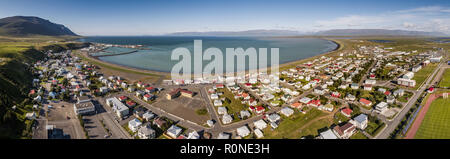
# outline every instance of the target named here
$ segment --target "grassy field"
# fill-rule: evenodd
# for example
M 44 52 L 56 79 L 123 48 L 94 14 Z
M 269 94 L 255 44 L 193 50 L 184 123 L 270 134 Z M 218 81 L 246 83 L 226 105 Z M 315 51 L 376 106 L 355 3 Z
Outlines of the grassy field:
M 297 112 L 293 115 L 289 117 L 282 116 L 282 120 L 278 128 L 272 131 L 269 125 L 264 131 L 265 139 L 298 139 L 305 136 L 318 136 L 318 130 L 327 127 L 329 127 L 333 122 L 327 119 L 323 119 L 316 121 L 307 127 L 303 129 L 301 129 L 302 126 L 310 122 L 315 119 L 327 114 L 317 109 L 312 109 L 305 114 Z
M 426 66 L 414 74 L 413 80 L 416 80 L 416 85 L 414 89 L 417 89 L 426 79 L 430 74 L 434 71 L 438 64 L 434 63 L 432 64 L 430 64 Z
M 450 69 L 446 69 L 443 75 L 442 79 L 439 84 L 439 87 L 448 87 L 446 88 L 450 87 Z
M 358 132 L 354 134 L 354 135 L 349 138 L 351 139 L 369 139 L 369 138 L 359 131 Z
M 450 99 L 437 98 L 432 104 L 431 104 L 429 109 L 414 138 L 419 139 L 450 139 Z

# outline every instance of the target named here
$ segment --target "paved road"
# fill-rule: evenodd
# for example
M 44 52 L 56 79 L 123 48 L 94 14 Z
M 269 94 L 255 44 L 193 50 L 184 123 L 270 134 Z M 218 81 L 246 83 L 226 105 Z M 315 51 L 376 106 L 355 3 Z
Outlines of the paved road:
M 439 79 L 440 79 L 441 74 L 439 77 L 433 78 L 432 77 L 438 73 L 441 68 L 442 68 L 444 64 L 442 61 L 438 66 L 433 72 L 427 79 L 425 83 L 420 87 L 419 88 L 416 94 L 413 95 L 406 105 L 397 116 L 397 117 L 394 118 L 391 123 L 387 125 L 387 126 L 380 134 L 375 137 L 377 139 L 387 139 L 390 135 L 397 127 L 400 122 L 404 117 L 406 114 L 416 102 L 422 93 L 423 92 L 432 84 Z

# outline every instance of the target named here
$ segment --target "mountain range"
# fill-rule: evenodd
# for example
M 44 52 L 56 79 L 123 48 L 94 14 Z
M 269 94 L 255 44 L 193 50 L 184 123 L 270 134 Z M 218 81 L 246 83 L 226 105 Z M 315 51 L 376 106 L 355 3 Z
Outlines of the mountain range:
M 335 30 L 330 30 L 315 32 L 303 32 L 287 30 L 252 30 L 244 31 L 228 32 L 224 31 L 206 32 L 181 32 L 169 34 L 166 35 L 173 36 L 447 36 L 446 34 L 438 32 L 413 31 L 403 30 L 398 30 L 376 29 L 333 29 Z
M 69 29 L 63 25 L 54 23 L 44 19 L 38 17 L 26 16 L 15 16 L 13 17 L 9 17 L 0 19 L 0 35 L 5 36 L 30 36 L 35 35 L 56 36 L 78 36 Z

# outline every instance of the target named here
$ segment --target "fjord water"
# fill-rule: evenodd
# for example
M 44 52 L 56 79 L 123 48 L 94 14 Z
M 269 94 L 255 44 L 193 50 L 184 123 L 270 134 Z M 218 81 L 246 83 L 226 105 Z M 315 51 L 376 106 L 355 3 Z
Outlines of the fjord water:
M 193 50 L 194 40 L 202 40 L 203 47 L 203 51 L 212 47 L 218 48 L 222 51 L 224 60 L 226 56 L 226 48 L 240 48 L 247 49 L 252 47 L 259 51 L 259 48 L 268 48 L 268 64 L 270 67 L 270 48 L 279 48 L 279 64 L 300 60 L 334 50 L 339 46 L 334 42 L 322 39 L 308 38 L 271 38 L 249 37 L 189 37 L 167 36 L 144 36 L 140 37 L 88 37 L 80 40 L 86 42 L 91 42 L 126 45 L 144 45 L 151 49 L 149 50 L 140 50 L 134 53 L 122 55 L 97 57 L 101 60 L 107 62 L 129 67 L 164 72 L 171 72 L 172 68 L 179 61 L 171 61 L 171 55 L 173 50 L 180 47 L 186 48 L 190 50 L 193 58 Z M 119 51 L 124 51 L 124 48 L 109 48 L 108 52 Z M 207 65 L 210 62 L 205 60 L 203 66 Z M 247 65 L 246 71 L 248 68 L 248 63 Z M 230 66 L 223 66 L 225 68 Z

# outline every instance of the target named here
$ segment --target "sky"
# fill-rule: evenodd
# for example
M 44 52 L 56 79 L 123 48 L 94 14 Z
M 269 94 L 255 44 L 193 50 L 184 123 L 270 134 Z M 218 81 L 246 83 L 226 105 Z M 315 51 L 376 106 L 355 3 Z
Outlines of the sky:
M 228 0 L 224 1 L 208 0 L 134 0 L 128 1 L 98 0 L 0 0 L 0 18 L 19 15 L 24 16 L 37 16 L 68 27 L 77 34 L 86 36 L 101 35 L 159 35 L 178 32 L 236 31 L 240 31 L 260 29 L 290 30 L 304 32 L 313 32 L 332 29 L 396 29 L 422 31 L 434 31 L 450 34 L 450 0 L 374 0 L 370 1 L 358 0 L 317 0 L 311 1 L 289 0 Z

